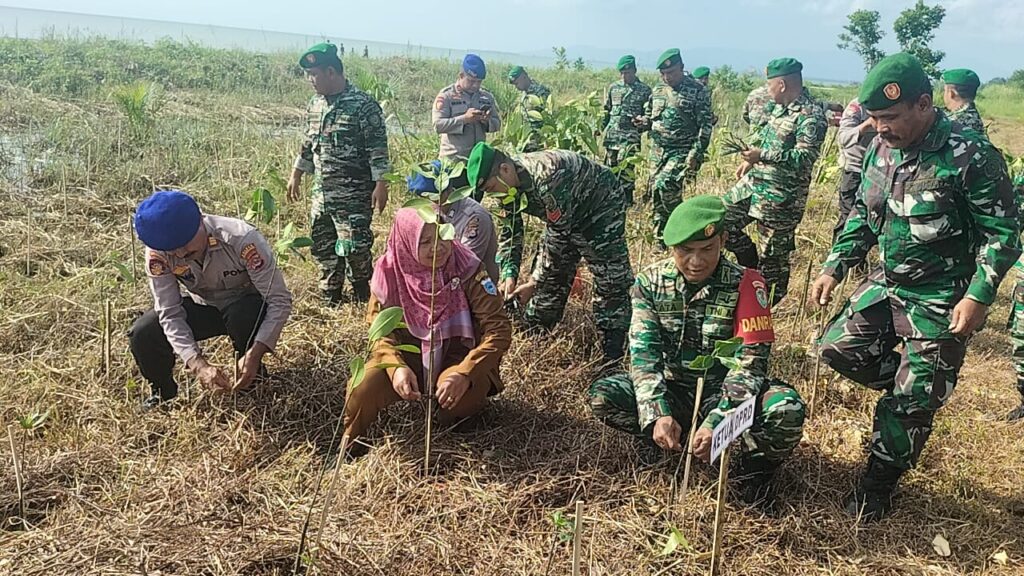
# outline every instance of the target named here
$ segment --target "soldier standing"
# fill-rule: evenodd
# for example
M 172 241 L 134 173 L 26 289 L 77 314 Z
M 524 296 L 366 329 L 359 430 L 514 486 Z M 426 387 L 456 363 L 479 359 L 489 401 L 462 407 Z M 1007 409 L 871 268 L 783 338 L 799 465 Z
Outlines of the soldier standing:
M 300 65 L 306 72 L 316 93 L 307 106 L 305 138 L 288 184 L 289 200 L 298 200 L 303 174 L 314 174 L 312 210 L 312 253 L 320 268 L 320 287 L 323 299 L 332 306 L 342 302 L 344 282 L 347 275 L 352 287 L 354 301 L 365 302 L 369 297 L 369 281 L 372 270 L 371 249 L 374 240 L 370 226 L 374 207 L 381 213 L 388 202 L 388 191 L 384 177 L 389 170 L 387 133 L 382 111 L 375 99 L 347 81 L 335 45 L 324 43 L 313 46 L 300 59 Z
M 495 133 L 500 130 L 501 122 L 500 114 L 493 94 L 482 87 L 482 82 L 486 77 L 487 71 L 484 61 L 476 54 L 467 54 L 463 60 L 457 81 L 441 90 L 435 99 L 432 114 L 432 123 L 435 130 L 440 136 L 439 158 L 465 161 L 476 143 L 485 141 L 488 133 Z
M 735 254 L 739 265 L 755 268 L 760 264 L 765 277 L 772 287 L 773 305 L 783 298 L 787 292 L 790 274 L 789 256 L 795 249 L 795 231 L 804 213 L 814 163 L 818 157 L 827 129 L 823 110 L 804 88 L 802 80 L 802 63 L 790 57 L 771 61 L 767 68 L 767 89 L 774 102 L 757 138 L 760 144 L 741 153 L 743 161 L 736 174 L 740 180 L 725 196 L 727 211 L 724 225 L 729 234 L 725 247 Z M 757 222 L 761 247 L 757 248 L 744 230 L 752 222 Z
M 262 357 L 274 350 L 291 310 L 291 297 L 268 243 L 259 231 L 240 219 L 202 214 L 194 198 L 180 191 L 160 191 L 143 200 L 137 208 L 134 223 L 138 237 L 146 247 L 145 258 L 154 307 L 136 320 L 129 334 L 131 351 L 143 376 L 151 384 L 152 394 L 142 405 L 145 410 L 176 397 L 178 390 L 173 374 L 175 353 L 205 386 L 224 391 L 247 388 L 262 371 Z M 238 359 L 238 380 L 232 380 L 231 373 L 209 363 L 197 342 L 219 335 L 229 335 Z
M 844 110 L 840 121 L 837 135 L 843 166 L 843 172 L 839 182 L 838 193 L 838 220 L 833 232 L 833 244 L 840 233 L 851 210 L 862 179 L 862 164 L 866 149 L 877 133 L 874 126 L 874 121 L 856 99 L 852 99 Z
M 891 511 L 894 490 L 901 475 L 916 464 L 932 428 L 936 411 L 947 402 L 955 387 L 969 336 L 982 322 L 1004 276 L 1021 253 L 1016 200 L 1002 155 L 977 132 L 963 129 L 934 108 L 931 84 L 918 59 L 902 52 L 883 59 L 868 74 L 860 89 L 859 100 L 874 120 L 879 134 L 865 154 L 863 183 L 852 212 L 813 286 L 812 299 L 824 307 L 838 282 L 877 244 L 881 263 L 856 290 L 825 331 L 820 343 L 821 359 L 844 376 L 883 393 L 875 408 L 871 451 L 865 471 L 854 493 L 845 500 L 847 513 L 874 521 Z
M 986 128 L 975 103 L 976 96 L 981 84 L 980 79 L 974 71 L 967 69 L 952 69 L 942 74 L 942 79 L 944 83 L 944 101 L 946 105 L 948 118 L 953 121 L 958 122 L 966 128 L 976 131 L 987 138 Z
M 1015 267 L 1016 281 L 1012 295 L 1011 312 L 1007 327 L 1010 331 L 1012 346 L 1012 357 L 1016 375 L 1016 388 L 1021 397 L 1021 404 L 1015 408 L 1008 414 L 1007 419 L 1013 421 L 1024 419 L 1024 270 L 1024 261 L 1018 261 Z M 1014 179 L 1014 186 L 1018 201 L 1024 200 L 1024 173 Z
M 622 359 L 629 319 L 628 289 L 633 278 L 625 237 L 625 204 L 621 185 L 609 169 L 574 152 L 555 150 L 521 154 L 511 158 L 485 143 L 478 143 L 470 156 L 467 171 L 471 185 L 488 193 L 504 197 L 513 187 L 518 195 L 526 195 L 527 206 L 520 210 L 518 200 L 505 205 L 500 222 L 498 257 L 502 291 L 507 300 L 515 298 L 527 306 L 524 316 L 527 326 L 549 329 L 561 320 L 580 258 L 585 258 L 595 280 L 594 314 L 596 326 L 602 334 L 602 347 L 605 359 L 609 363 Z M 522 258 L 524 234 L 523 212 L 544 220 L 546 225 L 530 279 L 522 285 L 518 283 Z
M 645 107 L 651 95 L 651 89 L 637 77 L 635 58 L 631 55 L 620 57 L 617 66 L 622 79 L 614 83 L 609 87 L 604 106 L 602 125 L 604 133 L 605 165 L 614 168 L 622 161 L 640 153 L 641 143 L 641 133 L 638 123 L 642 122 Z M 632 204 L 635 176 L 630 169 L 622 169 L 618 174 L 628 204 Z
M 508 81 L 521 91 L 520 108 L 524 123 L 528 126 L 529 132 L 527 141 L 523 148 L 523 152 L 534 152 L 542 149 L 542 142 L 540 130 L 543 126 L 543 120 L 538 117 L 539 113 L 546 109 L 548 99 L 551 94 L 550 89 L 540 83 L 533 81 L 522 66 L 515 66 L 508 72 Z
M 694 180 L 702 164 L 711 139 L 712 121 L 710 97 L 705 87 L 685 72 L 679 49 L 669 49 L 659 57 L 658 64 L 661 80 L 654 88 L 641 125 L 651 130 L 651 174 L 648 187 L 654 206 L 655 235 L 660 243 L 666 221 L 674 209 L 682 200 L 686 180 Z
M 682 450 L 687 440 L 684 426 L 689 426 L 696 408 L 702 420 L 692 446 L 695 454 L 706 461 L 710 454 L 712 431 L 722 420 L 726 412 L 757 396 L 758 413 L 753 427 L 742 436 L 742 455 L 739 460 L 742 500 L 751 503 L 771 497 L 771 482 L 778 467 L 800 442 L 805 412 L 799 393 L 786 383 L 768 378 L 769 357 L 774 339 L 766 282 L 757 271 L 743 268 L 721 257 L 727 233 L 721 227 L 725 209 L 720 197 L 701 194 L 684 201 L 673 212 L 665 228 L 665 241 L 673 256 L 642 270 L 632 288 L 632 319 L 629 337 L 630 373 L 606 377 L 593 383 L 588 394 L 594 415 L 607 424 L 666 450 Z M 738 336 L 744 339 L 734 369 L 718 364 L 705 372 L 688 366 L 697 355 L 711 355 L 719 342 Z M 695 408 L 697 379 L 706 377 L 700 405 Z

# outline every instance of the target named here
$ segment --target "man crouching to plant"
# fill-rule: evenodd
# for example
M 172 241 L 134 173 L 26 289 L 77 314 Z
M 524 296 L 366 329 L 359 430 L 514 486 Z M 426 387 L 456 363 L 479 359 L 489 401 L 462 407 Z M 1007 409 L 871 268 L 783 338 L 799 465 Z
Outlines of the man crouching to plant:
M 160 191 L 143 200 L 136 210 L 134 225 L 139 238 L 146 246 L 147 271 L 155 307 L 136 320 L 129 334 L 131 351 L 144 378 L 151 383 L 152 395 L 143 404 L 144 410 L 176 397 L 178 388 L 172 374 L 176 353 L 205 386 L 220 390 L 245 389 L 261 373 L 263 356 L 274 349 L 291 310 L 292 300 L 268 243 L 259 231 L 241 219 L 202 214 L 193 197 L 179 191 Z M 219 335 L 230 335 L 238 361 L 238 378 L 233 380 L 231 372 L 208 362 L 197 342 Z M 186 290 L 183 296 L 178 285 Z
M 742 499 L 749 504 L 772 499 L 771 482 L 779 466 L 801 440 L 805 411 L 800 395 L 788 384 L 767 378 L 769 357 L 774 336 L 765 281 L 757 271 L 740 267 L 721 257 L 727 233 L 721 227 L 726 208 L 719 197 L 703 195 L 685 201 L 672 211 L 663 236 L 673 256 L 642 271 L 632 288 L 632 319 L 629 337 L 631 372 L 600 379 L 592 384 L 589 394 L 593 414 L 607 424 L 667 450 L 682 451 L 693 415 L 698 377 L 706 376 L 698 413 L 703 419 L 691 445 L 695 455 L 707 462 L 711 451 L 712 431 L 726 413 L 754 395 L 759 399 L 755 425 L 742 436 L 739 477 Z M 740 336 L 743 341 L 734 370 L 718 363 L 706 372 L 689 367 L 696 356 L 713 354 L 716 343 Z
M 362 381 L 350 384 L 345 405 L 345 432 L 353 441 L 369 428 L 383 409 L 401 400 L 418 401 L 433 390 L 440 409 L 440 423 L 455 422 L 473 415 L 483 409 L 489 396 L 499 393 L 503 388 L 498 369 L 501 359 L 511 343 L 511 327 L 495 284 L 482 263 L 469 249 L 454 241 L 440 239 L 435 224 L 426 224 L 414 208 L 397 210 L 384 255 L 376 263 L 371 282 L 367 319 L 371 325 L 383 308 L 399 307 L 403 310 L 405 327 L 397 329 L 374 344 Z

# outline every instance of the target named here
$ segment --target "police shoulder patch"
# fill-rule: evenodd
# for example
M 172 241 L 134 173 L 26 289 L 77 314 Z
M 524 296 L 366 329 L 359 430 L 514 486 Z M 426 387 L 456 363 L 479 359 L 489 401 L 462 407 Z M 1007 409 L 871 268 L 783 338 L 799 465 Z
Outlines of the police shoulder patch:
M 249 243 L 243 247 L 240 253 L 241 257 L 245 262 L 248 270 L 253 272 L 261 270 L 265 266 L 265 261 L 254 243 Z
M 161 276 L 166 274 L 170 271 L 167 262 L 159 256 L 155 254 L 150 254 L 148 262 L 148 271 L 151 276 Z

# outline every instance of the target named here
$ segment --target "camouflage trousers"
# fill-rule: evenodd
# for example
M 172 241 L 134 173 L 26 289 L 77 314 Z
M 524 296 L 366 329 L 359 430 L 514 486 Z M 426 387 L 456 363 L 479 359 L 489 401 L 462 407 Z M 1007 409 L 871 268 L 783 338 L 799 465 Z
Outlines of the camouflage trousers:
M 962 339 L 925 340 L 901 337 L 896 333 L 889 299 L 855 312 L 850 302 L 828 325 L 820 342 L 820 354 L 823 361 L 842 375 L 869 388 L 884 392 L 875 407 L 871 448 L 872 455 L 893 466 L 905 470 L 915 465 L 931 431 L 935 412 L 946 403 L 954 390 L 966 350 L 966 341 Z
M 652 169 L 648 184 L 648 190 L 653 204 L 654 214 L 654 232 L 657 239 L 662 240 L 664 228 L 673 210 L 682 202 L 684 191 L 688 178 L 687 156 L 689 151 L 681 150 L 667 150 L 656 148 L 652 154 L 651 164 Z
M 1011 338 L 1013 363 L 1017 378 L 1017 390 L 1024 398 L 1024 276 L 1018 275 L 1013 292 L 1011 313 L 1008 323 Z
M 640 147 L 639 143 L 622 143 L 620 144 L 614 144 L 614 148 L 606 148 L 606 152 L 604 160 L 604 164 L 610 168 L 615 168 L 619 166 L 620 161 L 635 155 L 639 152 Z M 634 202 L 635 180 L 635 171 L 631 168 L 620 171 L 617 175 L 619 181 L 623 189 L 626 205 L 631 206 Z
M 758 460 L 775 465 L 787 458 L 800 441 L 805 417 L 805 405 L 797 391 L 786 383 L 776 380 L 763 379 L 761 390 L 758 394 L 754 425 L 740 439 L 744 459 L 753 464 Z M 611 427 L 646 440 L 653 438 L 653 425 L 640 429 L 637 402 L 632 380 L 628 374 L 619 374 L 597 380 L 590 386 L 589 399 L 594 416 Z M 680 442 L 685 445 L 693 413 L 695 388 L 668 385 L 666 396 L 674 418 L 684 431 Z M 698 416 L 699 424 L 721 401 L 721 389 L 714 389 L 702 399 Z
M 342 288 L 346 277 L 353 283 L 369 281 L 372 271 L 371 249 L 374 239 L 370 228 L 372 217 L 371 190 L 325 192 L 317 185 L 313 191 L 311 218 L 311 238 L 313 242 L 311 253 L 316 260 L 320 271 L 319 288 L 324 291 L 336 291 Z
M 787 294 L 791 273 L 790 258 L 795 249 L 796 229 L 803 214 L 802 210 L 791 216 L 783 214 L 768 218 L 756 218 L 750 214 L 751 196 L 737 198 L 731 192 L 724 197 L 727 210 L 723 222 L 723 227 L 728 233 L 726 248 L 735 254 L 750 254 L 756 251 L 760 262 L 759 267 L 772 293 L 772 306 L 777 303 Z M 746 226 L 756 222 L 758 233 L 757 246 L 745 231 Z
M 561 320 L 576 274 L 580 258 L 585 259 L 594 279 L 593 311 L 596 327 L 603 333 L 628 331 L 631 314 L 629 290 L 634 279 L 625 238 L 625 221 L 624 208 L 621 203 L 605 207 L 587 232 L 570 234 L 567 238 L 560 232 L 553 232 L 547 227 L 542 236 L 538 255 L 534 263 L 534 276 L 541 278 L 524 314 L 526 326 L 538 326 L 550 329 Z

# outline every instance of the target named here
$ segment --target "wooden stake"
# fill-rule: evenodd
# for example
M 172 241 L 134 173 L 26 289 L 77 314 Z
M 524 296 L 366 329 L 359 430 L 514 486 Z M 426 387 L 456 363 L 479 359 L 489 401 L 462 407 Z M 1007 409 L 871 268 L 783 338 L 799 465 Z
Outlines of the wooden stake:
M 9 425 L 7 429 L 12 457 L 12 462 L 14 470 L 18 500 L 19 521 L 24 528 L 25 525 L 25 507 L 21 473 L 20 466 L 20 458 L 16 448 L 12 430 L 13 425 Z
M 688 491 L 693 453 L 692 446 L 694 437 L 697 429 L 699 418 L 699 410 L 701 405 L 704 382 L 704 376 L 698 378 L 693 414 L 686 449 L 686 454 L 684 471 L 682 489 L 680 497 L 685 511 L 685 503 Z
M 129 213 L 128 226 L 130 242 L 131 261 L 133 278 L 133 283 L 137 282 L 138 278 L 137 259 L 137 250 L 135 238 L 135 234 L 132 215 Z
M 575 503 L 575 514 L 574 533 L 573 548 L 572 571 L 572 576 L 580 576 L 581 546 L 581 542 L 582 534 L 584 502 L 580 500 Z
M 727 446 L 723 452 L 720 461 L 720 466 L 717 493 L 717 499 L 714 526 L 713 546 L 710 572 L 711 576 L 717 576 L 720 574 L 721 562 L 721 550 L 723 535 L 723 527 L 722 527 L 729 466 L 730 448 Z
M 103 341 L 104 367 L 104 375 L 109 378 L 111 371 L 111 354 L 112 308 L 110 299 L 104 299 Z
M 424 474 L 429 474 L 430 470 L 430 461 L 431 445 L 432 431 L 433 409 L 434 400 L 433 395 L 433 386 L 431 382 L 428 388 L 426 414 L 426 420 L 424 466 L 423 470 Z
M 331 508 L 342 464 L 344 460 L 350 440 L 349 434 L 344 434 L 341 441 L 339 452 L 336 459 L 334 470 L 334 475 L 328 488 L 319 520 L 316 545 L 316 553 L 319 554 L 325 524 Z
M 27 224 L 28 232 L 25 236 L 26 242 L 26 264 L 25 273 L 26 277 L 30 277 L 32 275 L 31 264 L 31 259 L 32 237 L 31 233 L 32 229 L 32 211 L 30 202 L 26 202 L 27 214 Z
M 827 308 L 820 309 L 820 317 L 817 331 L 815 336 L 814 355 L 814 369 L 813 373 L 811 397 L 806 420 L 810 421 L 816 413 L 816 407 L 819 385 L 819 379 L 821 366 L 820 349 L 820 340 L 823 336 L 826 320 L 828 317 Z
M 808 262 L 804 285 L 803 294 L 799 304 L 799 308 L 797 326 L 798 330 L 803 330 L 803 325 L 807 308 L 807 302 L 809 290 L 811 282 L 811 274 L 814 261 L 812 260 Z

